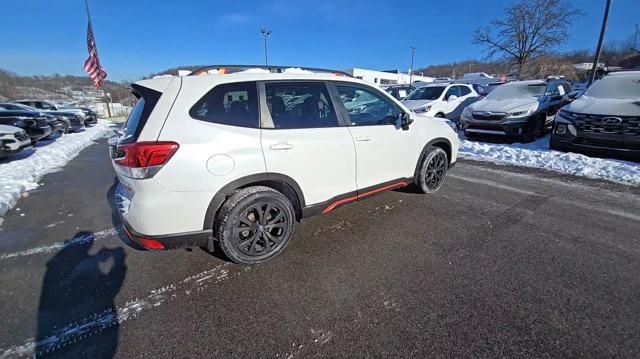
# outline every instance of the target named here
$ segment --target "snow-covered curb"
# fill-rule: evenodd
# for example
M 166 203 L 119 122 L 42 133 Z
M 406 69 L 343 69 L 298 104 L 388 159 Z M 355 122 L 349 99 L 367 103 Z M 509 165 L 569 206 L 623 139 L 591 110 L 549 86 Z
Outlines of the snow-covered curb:
M 3 159 L 0 163 L 0 219 L 8 210 L 14 206 L 23 193 L 39 186 L 38 182 L 43 175 L 56 171 L 63 167 L 79 153 L 84 148 L 94 143 L 95 139 L 102 137 L 110 131 L 111 122 L 106 120 L 99 120 L 97 124 L 79 133 L 67 134 L 50 143 L 40 143 L 33 149 L 28 149 L 7 159 Z
M 595 158 L 575 153 L 567 153 L 549 150 L 549 137 L 548 135 L 532 143 L 526 144 L 515 143 L 511 144 L 499 144 L 470 141 L 461 136 L 461 143 L 459 151 L 460 157 L 467 159 L 493 162 L 503 164 L 539 168 L 583 177 L 608 180 L 629 185 L 640 185 L 640 163 L 636 163 L 616 160 Z

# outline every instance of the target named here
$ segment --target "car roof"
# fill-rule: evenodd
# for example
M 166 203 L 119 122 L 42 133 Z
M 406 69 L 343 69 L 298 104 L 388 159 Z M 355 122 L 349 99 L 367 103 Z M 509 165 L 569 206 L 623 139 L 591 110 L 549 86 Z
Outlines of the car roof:
M 606 76 L 615 76 L 636 75 L 640 75 L 640 71 L 633 70 L 631 71 L 617 71 L 608 73 Z
M 161 91 L 175 78 L 182 78 L 183 84 L 196 83 L 200 84 L 210 82 L 211 84 L 256 81 L 276 81 L 280 80 L 297 81 L 301 80 L 320 81 L 335 81 L 356 83 L 376 88 L 376 84 L 352 77 L 346 76 L 340 74 L 320 73 L 264 73 L 240 72 L 227 74 L 206 74 L 194 76 L 185 76 L 179 77 L 175 76 L 167 77 L 161 77 L 138 81 L 135 83 L 138 85 Z
M 515 84 L 530 85 L 545 85 L 549 82 L 564 82 L 559 80 L 555 81 L 535 80 L 523 80 L 521 81 L 514 81 L 503 84 L 506 85 L 511 85 Z

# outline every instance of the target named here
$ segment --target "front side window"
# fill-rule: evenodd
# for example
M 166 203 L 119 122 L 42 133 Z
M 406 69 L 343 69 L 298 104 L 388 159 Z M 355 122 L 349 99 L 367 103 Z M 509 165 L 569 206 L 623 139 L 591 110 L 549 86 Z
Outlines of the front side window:
M 257 128 L 259 124 L 258 108 L 257 87 L 256 82 L 241 82 L 237 83 L 222 84 L 215 87 L 194 105 L 189 112 L 192 118 L 209 122 L 227 125 L 243 127 Z
M 470 94 L 471 92 L 471 90 L 466 86 L 458 86 L 459 88 L 459 96 L 465 96 Z
M 400 112 L 397 107 L 381 95 L 373 91 L 359 87 L 344 85 L 338 85 L 336 87 L 346 109 L 348 113 L 350 124 L 354 126 L 386 125 L 391 124 L 395 124 Z
M 46 110 L 51 110 L 55 108 L 49 104 L 45 102 L 37 102 L 36 104 L 40 106 L 39 108 Z
M 445 96 L 445 100 L 452 96 L 460 97 L 459 90 L 458 92 L 459 86 L 451 86 L 447 91 L 446 95 Z
M 557 96 L 562 95 L 560 92 L 560 88 L 559 83 L 550 83 L 547 89 L 546 95 L 551 96 Z
M 331 127 L 338 127 L 339 125 L 329 94 L 324 83 L 320 82 L 297 82 L 279 83 L 265 83 L 266 98 L 272 123 L 264 120 L 262 126 L 265 128 L 288 129 L 316 128 Z

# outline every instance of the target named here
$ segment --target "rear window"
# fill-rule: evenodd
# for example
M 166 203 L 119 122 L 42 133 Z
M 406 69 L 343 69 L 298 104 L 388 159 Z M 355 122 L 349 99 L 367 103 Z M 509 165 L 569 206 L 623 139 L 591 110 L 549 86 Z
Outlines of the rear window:
M 138 99 L 128 118 L 123 126 L 123 133 L 120 139 L 120 143 L 128 143 L 136 141 L 146 122 L 162 93 L 134 84 L 132 85 L 133 93 Z
M 136 130 L 139 124 L 144 106 L 145 102 L 144 98 L 140 97 L 136 103 L 123 127 L 123 135 L 121 139 L 123 141 L 135 137 Z
M 240 82 L 219 85 L 215 87 L 210 91 L 193 106 L 189 113 L 192 118 L 209 122 L 227 125 L 243 127 L 258 128 L 259 124 L 257 88 L 256 82 Z

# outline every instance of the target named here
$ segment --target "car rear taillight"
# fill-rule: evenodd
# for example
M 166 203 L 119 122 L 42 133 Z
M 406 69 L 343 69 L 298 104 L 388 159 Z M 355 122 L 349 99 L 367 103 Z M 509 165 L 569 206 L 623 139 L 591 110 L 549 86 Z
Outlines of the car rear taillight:
M 127 177 L 138 179 L 142 179 L 149 178 L 155 175 L 169 160 L 178 149 L 179 145 L 174 142 L 136 142 L 134 143 L 119 145 L 116 150 L 118 157 L 113 159 L 116 166 L 120 173 Z

